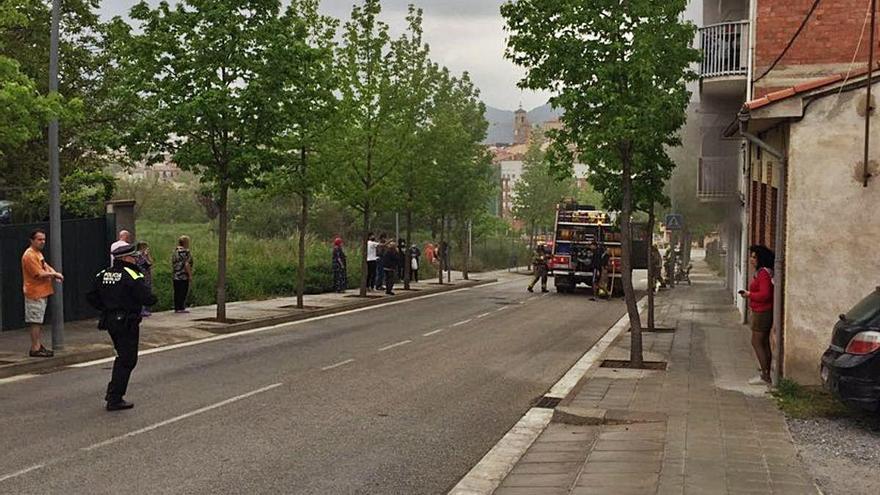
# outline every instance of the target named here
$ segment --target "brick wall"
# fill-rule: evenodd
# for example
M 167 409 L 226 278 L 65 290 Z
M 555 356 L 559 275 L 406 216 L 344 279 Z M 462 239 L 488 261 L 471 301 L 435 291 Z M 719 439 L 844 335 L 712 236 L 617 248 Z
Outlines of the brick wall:
M 756 89 L 759 94 L 782 87 L 788 87 L 803 80 L 811 80 L 845 71 L 854 56 L 870 0 L 834 0 L 821 2 L 803 30 L 785 55 L 766 79 L 761 81 Z M 794 34 L 812 5 L 814 0 L 758 0 L 756 28 L 755 61 L 755 77 L 763 74 L 781 52 Z M 867 59 L 868 35 L 867 28 L 856 60 L 864 65 Z

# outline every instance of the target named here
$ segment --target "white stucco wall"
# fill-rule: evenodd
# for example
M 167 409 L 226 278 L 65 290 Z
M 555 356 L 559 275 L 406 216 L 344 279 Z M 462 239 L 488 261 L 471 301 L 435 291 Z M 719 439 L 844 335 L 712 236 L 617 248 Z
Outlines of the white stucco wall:
M 863 155 L 864 119 L 857 111 L 858 100 L 864 101 L 865 89 L 840 94 L 839 100 L 834 94 L 815 101 L 809 107 L 803 120 L 790 126 L 787 220 L 787 254 L 785 318 L 785 375 L 801 383 L 814 384 L 819 383 L 818 368 L 821 355 L 827 346 L 838 314 L 846 311 L 880 283 L 880 176 L 877 172 L 867 188 L 857 179 Z M 875 110 L 871 131 L 872 137 L 871 160 L 880 162 L 880 117 Z M 875 96 L 880 91 L 879 84 L 874 85 Z

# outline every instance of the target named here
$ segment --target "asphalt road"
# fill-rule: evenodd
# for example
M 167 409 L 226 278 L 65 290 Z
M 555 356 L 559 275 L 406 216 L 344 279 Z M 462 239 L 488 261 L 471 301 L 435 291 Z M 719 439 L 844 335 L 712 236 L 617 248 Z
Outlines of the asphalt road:
M 544 394 L 625 311 L 622 301 L 591 301 L 583 294 L 528 294 L 525 277 L 467 289 L 142 356 L 126 397 L 137 404 L 134 410 L 111 413 L 103 411 L 103 391 L 109 376 L 109 364 L 98 364 L 0 385 L 0 493 L 20 494 L 129 493 L 170 494 L 192 493 L 415 494 L 446 493 L 519 420 L 534 399 Z

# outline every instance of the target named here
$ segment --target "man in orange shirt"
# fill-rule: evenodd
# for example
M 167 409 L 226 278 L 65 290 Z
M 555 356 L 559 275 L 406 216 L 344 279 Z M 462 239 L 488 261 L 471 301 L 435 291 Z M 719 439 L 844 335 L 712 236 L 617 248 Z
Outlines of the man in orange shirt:
M 21 260 L 22 266 L 23 289 L 25 301 L 25 321 L 30 330 L 31 342 L 31 348 L 29 353 L 30 357 L 51 357 L 55 354 L 43 346 L 41 340 L 42 329 L 48 298 L 54 291 L 52 283 L 54 279 L 63 282 L 63 275 L 52 268 L 45 260 L 42 252 L 46 242 L 46 233 L 39 228 L 30 233 L 30 246 L 24 253 Z

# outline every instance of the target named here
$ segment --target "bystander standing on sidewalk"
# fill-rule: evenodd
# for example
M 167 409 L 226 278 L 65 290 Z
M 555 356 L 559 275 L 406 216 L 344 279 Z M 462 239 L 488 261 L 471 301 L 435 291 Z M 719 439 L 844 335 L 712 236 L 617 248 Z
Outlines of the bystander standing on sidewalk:
M 419 247 L 418 249 L 417 243 L 413 243 L 409 250 L 409 262 L 411 265 L 411 281 L 418 282 L 419 280 L 418 275 L 420 264 L 420 257 L 421 253 Z
M 380 290 L 384 288 L 384 278 L 385 274 L 384 255 L 388 242 L 385 233 L 379 235 L 379 240 L 376 248 L 377 260 L 376 273 L 375 288 Z
M 397 280 L 404 281 L 405 273 L 405 265 L 408 259 L 408 247 L 405 240 L 406 239 L 398 238 L 397 243 L 397 247 L 399 255 L 398 258 Z
M 186 306 L 186 300 L 191 284 L 193 276 L 193 257 L 190 250 L 190 238 L 184 235 L 179 238 L 171 259 L 174 299 L 174 308 L 176 313 L 187 313 Z
M 383 250 L 382 261 L 384 269 L 384 282 L 386 295 L 394 295 L 393 286 L 395 282 L 395 278 L 400 256 L 396 243 L 390 241 Z
M 750 265 L 755 272 L 748 291 L 740 291 L 741 296 L 748 299 L 751 315 L 752 345 L 761 368 L 761 375 L 749 380 L 750 384 L 770 383 L 770 368 L 772 357 L 770 343 L 770 334 L 773 324 L 773 274 L 772 270 L 775 260 L 775 254 L 768 248 L 762 245 L 752 245 L 750 249 Z
M 431 241 L 425 244 L 424 252 L 425 256 L 428 263 L 433 265 L 437 263 L 436 257 L 436 253 L 434 245 Z
M 110 266 L 112 266 L 114 262 L 112 252 L 123 245 L 127 245 L 131 243 L 131 233 L 126 230 L 120 230 L 118 234 L 117 240 L 111 244 L 110 249 Z
M 347 287 L 346 256 L 342 248 L 343 240 L 339 237 L 335 237 L 333 244 L 332 255 L 333 285 L 334 291 L 338 293 L 343 293 Z
M 150 252 L 150 248 L 148 243 L 142 241 L 137 243 L 137 249 L 138 253 L 136 257 L 136 264 L 141 272 L 144 276 L 144 282 L 148 289 L 152 292 L 152 267 L 154 263 L 154 260 Z M 147 317 L 151 316 L 151 308 L 148 306 L 144 306 L 140 316 Z
M 53 281 L 63 282 L 64 278 L 62 274 L 54 270 L 45 260 L 42 252 L 46 242 L 46 233 L 42 230 L 38 229 L 31 232 L 29 239 L 29 246 L 24 252 L 21 260 L 24 298 L 25 302 L 25 321 L 30 330 L 31 344 L 29 356 L 34 357 L 52 357 L 54 352 L 46 349 L 42 344 L 41 337 L 48 299 L 54 292 Z
M 378 261 L 377 251 L 378 243 L 375 239 L 374 233 L 370 232 L 367 236 L 367 288 L 371 290 L 376 289 L 376 281 L 377 259 Z

